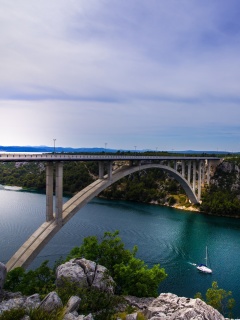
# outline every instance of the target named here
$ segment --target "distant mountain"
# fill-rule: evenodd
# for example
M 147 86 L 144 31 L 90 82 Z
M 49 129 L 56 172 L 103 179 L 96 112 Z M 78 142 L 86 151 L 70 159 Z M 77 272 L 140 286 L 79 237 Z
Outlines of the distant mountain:
M 61 153 L 62 152 L 75 153 L 73 152 L 86 153 L 99 153 L 104 152 L 111 153 L 115 153 L 118 151 L 123 151 L 128 152 L 126 151 L 135 152 L 156 152 L 153 150 L 123 150 L 99 148 L 82 148 L 60 147 L 55 147 L 55 152 Z M 0 152 L 30 152 L 28 153 L 43 152 L 50 153 L 54 152 L 54 147 L 44 146 L 0 146 Z M 192 154 L 228 154 L 232 152 L 222 151 L 203 151 L 189 150 L 181 151 L 174 150 L 170 151 L 166 151 L 170 153 Z
M 45 152 L 49 153 L 54 152 L 54 147 L 44 146 L 0 146 L 0 152 L 33 152 L 31 153 L 40 152 Z M 119 150 L 100 148 L 81 148 L 61 147 L 55 147 L 55 152 L 82 152 L 90 153 L 103 152 L 111 152 L 115 153 Z

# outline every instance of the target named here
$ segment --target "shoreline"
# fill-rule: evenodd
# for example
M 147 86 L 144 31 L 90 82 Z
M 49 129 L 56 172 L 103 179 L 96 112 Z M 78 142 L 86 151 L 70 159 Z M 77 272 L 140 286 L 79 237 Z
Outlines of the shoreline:
M 187 206 L 176 204 L 175 204 L 171 206 L 167 204 L 160 204 L 155 201 L 151 201 L 147 204 L 151 205 L 164 206 L 172 208 L 183 211 L 187 211 L 194 212 L 207 215 L 221 217 L 239 219 L 240 217 L 240 216 L 234 215 L 236 216 L 227 215 L 223 215 L 215 214 L 208 212 L 201 211 L 200 208 L 196 208 L 195 206 L 189 205 L 191 206 Z M 29 192 L 37 193 L 42 194 L 46 192 L 44 190 L 38 189 L 25 188 L 17 186 L 12 186 L 4 185 L 0 184 L 0 190 L 12 191 Z M 97 198 L 100 198 L 108 200 L 121 200 L 123 199 L 118 199 L 108 198 L 101 196 L 97 196 Z M 71 194 L 65 194 L 66 197 L 71 197 L 73 196 L 78 192 Z M 126 201 L 128 200 L 124 200 L 122 201 Z

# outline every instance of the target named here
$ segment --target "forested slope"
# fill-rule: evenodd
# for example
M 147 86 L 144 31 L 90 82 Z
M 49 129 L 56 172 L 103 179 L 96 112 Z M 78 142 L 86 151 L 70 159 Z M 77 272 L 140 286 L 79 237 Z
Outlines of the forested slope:
M 101 193 L 100 196 L 105 198 L 152 203 L 163 205 L 177 205 L 178 207 L 187 208 L 191 206 L 180 184 L 166 173 L 158 169 L 147 169 L 130 175 L 120 180 Z M 202 193 L 202 203 L 199 209 L 207 213 L 212 214 L 232 216 L 240 216 L 240 158 L 227 158 L 218 166 L 214 175 L 211 179 L 210 186 L 205 188 Z M 45 167 L 43 163 L 20 162 L 18 163 L 0 163 L 0 184 L 5 185 L 9 185 L 20 186 L 26 189 L 36 190 L 41 192 L 45 192 Z M 98 178 L 98 162 L 66 162 L 64 165 L 63 185 L 64 193 L 70 195 L 79 191 L 91 183 Z

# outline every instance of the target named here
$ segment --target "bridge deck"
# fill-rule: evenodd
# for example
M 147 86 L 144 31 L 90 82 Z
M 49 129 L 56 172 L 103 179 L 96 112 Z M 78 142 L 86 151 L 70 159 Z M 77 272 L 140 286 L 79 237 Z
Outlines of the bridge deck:
M 130 160 L 157 160 L 161 161 L 166 160 L 217 160 L 221 159 L 217 157 L 204 156 L 204 157 L 198 156 L 200 157 L 194 156 L 194 157 L 182 155 L 183 156 L 148 156 L 139 154 L 137 155 L 130 154 L 128 155 L 88 155 L 66 154 L 20 154 L 16 153 L 12 154 L 8 154 L 2 153 L 0 156 L 0 162 L 6 162 L 13 161 L 17 162 L 26 161 L 36 161 L 34 162 L 41 161 L 116 161 L 121 160 L 125 161 Z

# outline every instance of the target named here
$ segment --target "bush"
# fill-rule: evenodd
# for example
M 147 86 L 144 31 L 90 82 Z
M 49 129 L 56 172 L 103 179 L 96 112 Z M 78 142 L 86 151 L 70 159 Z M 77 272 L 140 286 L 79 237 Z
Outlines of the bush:
M 17 309 L 13 309 L 6 311 L 5 311 L 1 314 L 0 315 L 0 320 L 21 320 L 24 316 L 26 313 L 26 312 L 23 308 L 19 308 Z
M 54 270 L 47 266 L 48 261 L 44 261 L 36 270 L 25 271 L 22 267 L 18 267 L 7 273 L 6 281 L 5 282 L 4 289 L 9 291 L 16 292 L 20 291 L 23 295 L 31 295 L 37 292 L 38 293 L 43 296 L 55 289 L 55 275 Z
M 132 294 L 139 297 L 158 296 L 158 288 L 161 281 L 165 279 L 167 275 L 164 269 L 157 265 L 150 269 L 141 260 L 136 258 L 137 247 L 135 246 L 132 251 L 125 249 L 124 245 L 119 236 L 119 232 L 115 231 L 114 233 L 106 232 L 101 242 L 98 242 L 97 237 L 93 236 L 85 238 L 82 246 L 73 249 L 67 259 L 83 257 L 87 259 L 92 260 L 104 266 L 108 269 L 110 274 L 116 283 L 117 293 L 124 294 Z
M 232 298 L 230 298 L 233 292 L 229 291 L 225 291 L 224 289 L 220 289 L 216 281 L 212 281 L 212 287 L 207 290 L 205 302 L 209 305 L 210 305 L 224 315 L 228 312 L 230 317 L 232 316 L 232 310 L 235 304 L 235 300 Z M 204 301 L 204 298 L 203 298 L 201 293 L 198 292 L 195 296 L 195 298 L 199 298 Z
M 76 283 L 73 283 L 69 281 L 65 280 L 62 286 L 57 289 L 57 292 L 63 303 L 66 304 L 69 299 L 72 295 L 76 295 L 81 298 L 81 302 L 78 311 L 81 314 L 85 314 L 94 313 L 94 319 L 99 320 L 109 320 L 113 318 L 111 318 L 116 312 L 118 305 L 124 303 L 124 298 L 114 295 L 110 293 L 104 292 L 96 288 L 92 288 L 90 287 L 86 288 L 78 287 Z

